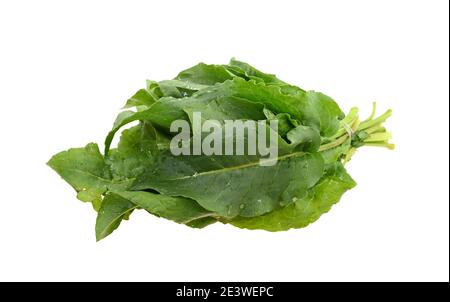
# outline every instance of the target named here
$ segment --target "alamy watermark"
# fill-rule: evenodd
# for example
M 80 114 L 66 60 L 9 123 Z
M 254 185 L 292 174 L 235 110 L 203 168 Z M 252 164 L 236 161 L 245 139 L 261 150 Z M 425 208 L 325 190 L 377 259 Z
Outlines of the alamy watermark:
M 173 133 L 177 133 L 172 139 L 170 143 L 170 149 L 173 155 L 177 156 L 182 155 L 242 155 L 259 156 L 259 165 L 264 166 L 271 166 L 277 163 L 278 155 L 278 120 L 269 120 L 269 126 L 266 120 L 255 121 L 253 120 L 224 120 L 222 123 L 217 120 L 202 120 L 201 112 L 194 112 L 192 115 L 192 130 L 190 122 L 183 120 L 176 120 L 171 123 L 170 130 Z

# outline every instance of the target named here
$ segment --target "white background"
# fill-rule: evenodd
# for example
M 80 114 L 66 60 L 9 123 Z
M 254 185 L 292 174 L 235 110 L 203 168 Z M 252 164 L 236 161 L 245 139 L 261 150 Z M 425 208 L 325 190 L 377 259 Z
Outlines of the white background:
M 448 1 L 197 1 L 18 1 L 0 2 L 0 94 L 1 110 L 0 185 L 0 281 L 122 281 L 449 281 L 449 196 L 448 178 L 449 76 Z M 201 61 L 208 63 L 226 63 L 232 56 L 249 62 L 264 71 L 275 73 L 283 80 L 331 95 L 346 111 L 355 104 L 367 115 L 374 99 L 382 110 L 392 107 L 394 114 L 388 124 L 397 146 L 395 151 L 365 148 L 359 151 L 347 168 L 358 183 L 332 210 L 307 228 L 278 233 L 241 230 L 220 223 L 199 231 L 139 212 L 106 239 L 96 244 L 94 233 L 95 213 L 89 205 L 76 200 L 74 191 L 44 164 L 54 153 L 92 141 L 101 143 L 117 112 L 131 94 L 145 85 L 145 79 L 163 80 L 175 76 L 177 72 Z

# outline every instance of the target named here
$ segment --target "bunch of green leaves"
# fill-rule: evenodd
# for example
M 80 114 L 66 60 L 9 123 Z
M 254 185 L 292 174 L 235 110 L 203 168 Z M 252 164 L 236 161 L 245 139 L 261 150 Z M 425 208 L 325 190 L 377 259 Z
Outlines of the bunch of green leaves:
M 77 191 L 77 198 L 92 205 L 97 212 L 96 239 L 100 240 L 112 233 L 135 209 L 144 211 L 197 229 L 218 222 L 230 224 L 240 228 L 278 231 L 304 227 L 316 220 L 336 203 L 345 192 L 357 185 L 343 166 L 360 146 L 378 146 L 394 148 L 388 141 L 391 137 L 382 125 L 391 114 L 390 110 L 375 118 L 375 104 L 371 116 L 362 122 L 359 118 L 357 108 L 352 108 L 346 116 L 333 99 L 319 92 L 305 90 L 281 81 L 275 75 L 264 73 L 243 62 L 232 59 L 228 65 L 209 65 L 201 63 L 179 73 L 174 79 L 157 82 L 148 80 L 145 88 L 138 91 L 126 102 L 124 111 L 120 112 L 106 138 L 104 153 L 101 153 L 97 144 L 91 143 L 83 148 L 75 148 L 55 154 L 47 164 Z M 170 141 L 174 134 L 169 129 L 174 120 L 185 120 L 191 123 L 193 112 L 201 112 L 202 118 L 220 121 L 231 120 L 278 120 L 278 156 L 276 164 L 271 166 L 259 166 L 260 157 L 252 155 L 218 155 L 174 156 L 170 151 Z M 123 126 L 138 120 L 138 125 L 122 131 L 117 148 L 110 148 L 113 137 Z

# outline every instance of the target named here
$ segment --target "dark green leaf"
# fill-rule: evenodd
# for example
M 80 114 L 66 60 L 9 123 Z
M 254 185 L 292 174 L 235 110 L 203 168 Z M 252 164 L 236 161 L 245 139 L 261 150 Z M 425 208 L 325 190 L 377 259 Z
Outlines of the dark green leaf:
M 246 76 L 247 76 L 254 79 L 261 79 L 264 83 L 271 84 L 285 84 L 283 81 L 279 80 L 276 76 L 272 74 L 268 74 L 260 71 L 246 63 L 232 58 L 229 63 L 230 66 L 234 67 L 238 67 L 245 72 Z
M 191 199 L 180 197 L 174 197 L 143 191 L 116 191 L 115 194 L 127 200 L 154 215 L 174 221 L 178 223 L 187 224 L 191 223 L 196 220 L 214 216 L 213 212 L 203 209 L 198 203 Z
M 321 139 L 319 131 L 314 128 L 308 126 L 304 126 L 300 125 L 293 129 L 288 132 L 286 136 L 296 150 L 301 150 L 307 152 L 316 152 L 319 148 L 321 143 Z
M 104 198 L 102 205 L 98 212 L 95 229 L 96 233 L 96 237 L 97 241 L 102 239 L 111 234 L 114 230 L 118 228 L 122 220 L 138 207 L 136 204 L 132 203 L 118 195 L 113 193 L 108 193 Z
M 278 134 L 282 137 L 286 137 L 286 134 L 295 127 L 299 126 L 299 122 L 298 121 L 291 118 L 289 114 L 285 113 L 274 114 L 274 113 L 269 110 L 265 108 L 263 110 L 264 114 L 268 121 L 273 120 L 278 120 Z
M 187 87 L 183 87 L 192 90 L 199 90 L 215 84 L 217 83 L 221 83 L 234 77 L 234 75 L 227 70 L 224 66 L 220 65 L 209 65 L 202 63 L 198 63 L 200 64 L 194 66 L 179 73 L 176 79 L 186 83 Z
M 194 199 L 203 207 L 224 217 L 234 217 L 238 215 L 249 217 L 261 215 L 287 204 L 298 198 L 304 197 L 309 189 L 319 180 L 323 172 L 323 161 L 320 154 L 307 154 L 300 152 L 279 156 L 276 164 L 272 166 L 260 166 L 259 158 L 245 155 L 239 156 L 174 156 L 169 152 L 162 154 L 153 168 L 138 178 L 133 185 L 134 190 L 153 189 L 165 195 L 176 196 L 182 196 Z
M 141 89 L 133 95 L 127 102 L 125 106 L 125 108 L 127 108 L 137 106 L 146 106 L 148 107 L 152 105 L 157 99 L 153 96 L 145 89 Z
M 161 81 L 147 81 L 147 86 L 136 93 L 127 101 L 126 108 L 135 107 L 135 111 L 124 111 L 119 114 L 105 140 L 105 155 L 101 155 L 96 144 L 89 144 L 84 148 L 75 148 L 57 154 L 47 163 L 76 189 L 78 199 L 89 202 L 99 211 L 96 226 L 97 241 L 110 234 L 136 209 L 144 209 L 151 214 L 193 227 L 200 228 L 219 221 L 243 228 L 277 231 L 303 227 L 316 220 L 339 200 L 343 193 L 356 185 L 343 167 L 352 157 L 356 150 L 363 145 L 380 146 L 392 149 L 394 145 L 388 142 L 391 136 L 382 125 L 391 114 L 391 109 L 375 118 L 375 105 L 369 118 L 360 122 L 356 106 L 345 117 L 335 101 L 322 93 L 302 89 L 279 80 L 275 75 L 262 72 L 246 63 L 232 59 L 228 65 L 209 65 L 201 63 L 179 73 L 174 79 Z M 138 125 L 123 131 L 117 148 L 109 150 L 115 133 L 124 126 L 138 120 Z M 182 147 L 183 155 L 175 156 L 172 152 L 175 146 Z M 200 144 L 204 152 L 188 155 Z M 186 133 L 173 133 L 175 127 L 182 128 Z M 200 125 L 206 121 L 210 122 L 200 130 L 193 125 Z M 258 131 L 264 131 L 268 134 L 262 141 Z M 185 141 L 171 141 L 175 135 Z M 273 147 L 262 151 L 264 143 Z M 197 124 L 194 117 L 200 116 L 202 121 Z M 172 123 L 179 120 L 183 121 L 173 127 Z
M 353 180 L 347 173 L 341 163 L 336 163 L 327 169 L 326 173 L 319 183 L 312 189 L 310 190 L 309 195 L 285 207 L 264 215 L 257 217 L 247 218 L 243 217 L 239 217 L 229 222 L 237 227 L 249 229 L 263 229 L 269 231 L 283 231 L 292 228 L 300 228 L 304 227 L 318 219 L 321 215 L 329 211 L 332 206 L 339 201 L 342 195 L 348 190 L 354 187 L 356 184 Z
M 111 172 L 103 157 L 100 153 L 97 144 L 91 143 L 83 148 L 74 148 L 59 153 L 52 157 L 47 164 L 53 169 L 77 191 L 77 196 L 80 200 L 92 203 L 97 210 L 102 200 L 102 194 L 110 188 L 124 188 L 130 184 L 130 181 L 126 179 L 119 181 L 113 181 Z

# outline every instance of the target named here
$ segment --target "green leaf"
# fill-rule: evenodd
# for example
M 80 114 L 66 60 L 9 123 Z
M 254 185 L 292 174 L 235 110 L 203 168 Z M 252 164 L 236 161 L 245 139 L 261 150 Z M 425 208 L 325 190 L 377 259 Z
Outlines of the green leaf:
M 285 94 L 279 86 L 267 85 L 253 81 L 246 81 L 241 78 L 235 78 L 231 81 L 227 81 L 219 85 L 215 85 L 209 89 L 199 91 L 184 103 L 186 105 L 190 103 L 201 103 L 205 104 L 219 97 L 231 96 L 236 97 L 264 105 L 264 107 L 276 114 L 281 113 L 289 114 L 294 119 L 301 121 L 305 125 L 318 128 L 322 136 L 331 136 L 336 132 L 340 125 L 340 120 L 344 115 L 337 104 L 330 98 L 323 94 L 312 91 L 304 92 L 300 91 L 295 94 Z
M 214 213 L 207 211 L 201 207 L 193 200 L 187 198 L 166 196 L 149 192 L 139 191 L 116 191 L 112 192 L 108 192 L 105 196 L 101 207 L 98 213 L 96 223 L 96 235 L 97 241 L 102 239 L 111 234 L 114 230 L 118 228 L 122 220 L 127 219 L 133 210 L 138 209 L 143 209 L 154 215 L 196 228 L 201 228 L 217 221 L 212 217 Z
M 153 189 L 165 195 L 174 196 L 182 196 L 194 199 L 205 209 L 215 212 L 224 217 L 234 217 L 238 215 L 249 217 L 258 216 L 290 203 L 296 198 L 302 198 L 313 185 L 319 180 L 323 173 L 323 161 L 320 154 L 306 154 L 302 152 L 296 152 L 278 157 L 277 163 L 272 166 L 260 166 L 259 157 L 246 155 L 238 156 L 173 156 L 169 151 L 160 155 L 154 166 L 145 173 L 138 177 L 132 187 L 133 190 Z
M 174 197 L 143 191 L 114 191 L 115 194 L 127 200 L 154 215 L 174 221 L 178 223 L 185 224 L 191 223 L 195 220 L 213 216 L 214 213 L 203 208 L 195 201 L 191 199 L 180 197 Z
M 134 209 L 138 208 L 137 205 L 118 195 L 113 193 L 109 193 L 105 195 L 105 196 L 102 204 L 98 212 L 95 229 L 97 242 L 102 239 L 111 234 L 114 230 L 118 228 L 122 220 L 130 214 Z
M 303 110 L 303 119 L 305 124 L 311 126 L 316 126 L 322 136 L 329 137 L 336 133 L 340 126 L 340 121 L 344 116 L 344 114 L 334 100 L 327 96 L 319 92 L 309 91 L 305 93 L 304 97 L 307 101 L 303 103 L 302 112 Z
M 338 161 L 340 161 L 345 154 L 348 153 L 351 147 L 351 141 L 349 140 L 336 147 L 321 152 L 322 156 L 324 159 L 325 164 L 332 164 Z
M 248 64 L 244 62 L 236 60 L 237 59 L 232 58 L 229 63 L 230 66 L 234 67 L 238 67 L 245 72 L 246 76 L 254 79 L 257 78 L 261 79 L 264 83 L 271 84 L 285 84 L 283 81 L 279 80 L 276 76 L 272 74 L 268 74 L 260 71 Z
M 187 87 L 182 87 L 188 89 L 195 90 L 199 90 L 215 84 L 217 83 L 221 83 L 234 77 L 234 75 L 227 70 L 225 66 L 219 65 L 209 65 L 202 63 L 196 65 L 179 73 L 176 78 L 176 79 L 186 83 Z
M 313 127 L 319 130 L 322 136 L 331 136 L 336 132 L 340 125 L 340 120 L 343 114 L 335 102 L 330 98 L 320 93 L 313 92 L 301 93 L 294 95 L 283 94 L 279 86 L 267 86 L 263 83 L 257 83 L 253 81 L 247 81 L 237 77 L 232 80 L 228 80 L 197 92 L 190 97 L 185 97 L 181 103 L 179 99 L 168 97 L 162 98 L 151 106 L 148 110 L 136 113 L 122 120 L 120 124 L 115 125 L 108 135 L 105 141 L 105 154 L 108 154 L 109 148 L 115 133 L 123 126 L 133 121 L 140 120 L 150 121 L 156 126 L 169 131 L 171 123 L 175 120 L 188 119 L 185 110 L 189 108 L 199 108 L 219 99 L 228 100 L 244 99 L 249 102 L 260 104 L 274 113 L 286 113 L 295 119 L 302 121 L 305 125 Z M 231 118 L 229 119 L 239 119 L 239 117 Z
M 292 146 L 297 150 L 301 150 L 307 152 L 316 152 L 319 148 L 321 143 L 321 139 L 319 131 L 314 128 L 300 125 L 295 128 L 291 130 L 286 134 L 287 138 L 291 143 Z
M 315 221 L 323 214 L 329 211 L 334 204 L 338 202 L 343 194 L 348 190 L 354 187 L 356 184 L 344 168 L 341 163 L 336 163 L 327 169 L 326 174 L 314 188 L 310 190 L 309 195 L 285 207 L 266 214 L 261 216 L 249 218 L 245 217 L 237 217 L 229 223 L 239 228 L 254 229 L 261 229 L 269 231 L 282 231 L 294 228 L 302 228 Z
M 152 105 L 158 99 L 153 95 L 152 95 L 145 89 L 141 89 L 138 91 L 129 99 L 127 101 L 125 108 L 140 106 L 146 106 L 148 107 Z
M 129 110 L 125 110 L 127 111 L 123 111 L 118 114 L 113 124 L 113 128 L 119 127 L 122 123 L 130 117 L 134 115 L 136 112 Z
M 194 82 L 179 80 L 175 79 L 173 80 L 168 80 L 160 81 L 159 84 L 161 85 L 165 84 L 166 85 L 170 85 L 182 90 L 187 90 L 191 91 L 191 93 L 209 87 L 209 85 L 199 84 Z
M 148 109 L 143 111 L 136 112 L 132 114 L 126 114 L 121 118 L 117 119 L 113 126 L 112 130 L 109 132 L 105 140 L 105 156 L 107 157 L 109 152 L 112 141 L 116 132 L 122 127 L 132 122 L 140 120 L 145 121 L 153 122 L 162 120 L 170 126 L 171 121 L 177 119 L 187 118 L 187 115 L 181 110 L 177 108 L 174 109 L 172 114 L 164 109 L 171 107 L 166 103 L 173 102 L 180 102 L 176 98 L 170 97 L 164 97 L 159 100 Z
M 78 192 L 77 196 L 81 201 L 92 202 L 97 210 L 103 194 L 110 188 L 124 188 L 130 184 L 130 180 L 113 181 L 111 172 L 103 157 L 100 153 L 97 144 L 91 143 L 83 148 L 74 148 L 59 153 L 53 156 L 47 164 L 53 169 Z
M 295 118 L 302 118 L 302 110 L 301 105 L 302 99 L 289 95 L 283 94 L 278 86 L 268 86 L 263 83 L 258 83 L 254 81 L 246 81 L 240 78 L 236 78 L 232 81 L 225 82 L 221 85 L 214 86 L 212 93 L 223 95 L 228 95 L 246 99 L 249 101 L 258 103 L 263 105 L 274 113 L 288 113 Z M 208 93 L 205 91 L 201 91 L 197 94 L 199 99 L 201 97 L 206 98 L 203 95 Z
M 184 95 L 182 91 L 176 86 L 176 84 L 170 81 L 163 81 L 158 83 L 163 96 L 165 97 L 169 97 L 180 98 L 184 97 Z
M 153 156 L 157 153 L 159 148 L 168 148 L 170 142 L 166 141 L 162 142 L 161 138 L 154 128 L 148 123 L 143 122 L 136 126 L 123 131 L 117 149 L 111 150 L 110 155 L 107 161 L 115 180 L 133 179 L 142 173 L 146 166 L 150 165 L 153 161 Z
M 146 88 L 148 92 L 155 100 L 159 100 L 163 95 L 160 89 L 159 83 L 155 81 L 151 80 L 147 80 L 146 83 Z
M 354 187 L 355 183 L 343 167 L 361 146 L 380 146 L 392 149 L 394 145 L 389 142 L 391 135 L 382 125 L 392 113 L 391 109 L 376 118 L 374 105 L 370 117 L 360 122 L 356 106 L 345 116 L 333 99 L 319 92 L 307 91 L 279 80 L 275 75 L 263 72 L 246 63 L 232 59 L 228 65 L 209 65 L 201 63 L 181 72 L 173 79 L 156 82 L 148 80 L 146 88 L 138 91 L 127 101 L 125 108 L 135 107 L 134 111 L 122 111 L 117 117 L 105 140 L 105 155 L 100 154 L 97 144 L 89 144 L 84 148 L 76 148 L 56 154 L 47 164 L 77 190 L 77 198 L 90 203 L 98 213 L 96 227 L 97 241 L 108 236 L 136 209 L 144 209 L 151 214 L 196 228 L 201 228 L 218 221 L 229 223 L 242 228 L 278 231 L 303 227 L 316 220 L 339 200 L 344 192 Z M 215 120 L 208 127 L 215 128 L 214 134 L 205 129 L 176 136 L 185 138 L 191 148 L 199 142 L 210 156 L 203 154 L 174 156 L 170 148 L 175 133 L 170 132 L 172 123 L 177 120 L 184 120 L 183 126 L 194 125 L 194 113 L 201 113 L 202 121 Z M 127 124 L 139 120 L 138 125 L 123 131 L 117 147 L 110 150 L 114 134 Z M 253 137 L 249 128 L 261 131 L 254 121 L 262 121 L 262 128 L 271 135 L 259 144 L 260 136 Z M 242 137 L 240 131 L 225 131 L 229 120 L 246 128 Z M 272 146 L 276 141 L 278 149 L 266 149 L 270 156 L 260 154 L 263 144 Z M 238 140 L 245 146 L 242 151 L 237 145 Z M 217 141 L 216 135 L 222 134 L 222 141 Z M 232 151 L 228 139 L 233 141 Z M 236 155 L 219 155 L 231 152 Z
M 299 122 L 296 120 L 291 118 L 289 114 L 285 113 L 283 113 L 275 114 L 265 107 L 263 110 L 264 114 L 268 121 L 274 120 L 278 120 L 278 134 L 283 137 L 286 137 L 286 134 L 295 127 L 299 126 Z
M 222 97 L 210 101 L 205 104 L 201 103 L 193 103 L 183 107 L 189 118 L 192 123 L 192 117 L 194 112 L 200 112 L 202 120 L 216 120 L 220 122 L 227 120 L 262 120 L 266 118 L 263 112 L 264 107 L 260 104 L 251 102 L 245 99 L 234 97 Z
M 217 222 L 217 221 L 215 218 L 211 217 L 203 217 L 205 218 L 200 218 L 187 223 L 185 224 L 188 226 L 194 228 L 203 228 L 207 226 Z
M 232 58 L 229 65 L 226 65 L 226 67 L 229 71 L 242 78 L 246 80 L 253 80 L 258 83 L 264 83 L 270 86 L 277 86 L 283 94 L 296 95 L 305 93 L 304 90 L 296 86 L 288 84 L 278 79 L 275 75 L 271 74 L 265 73 L 259 70 L 244 62 Z

